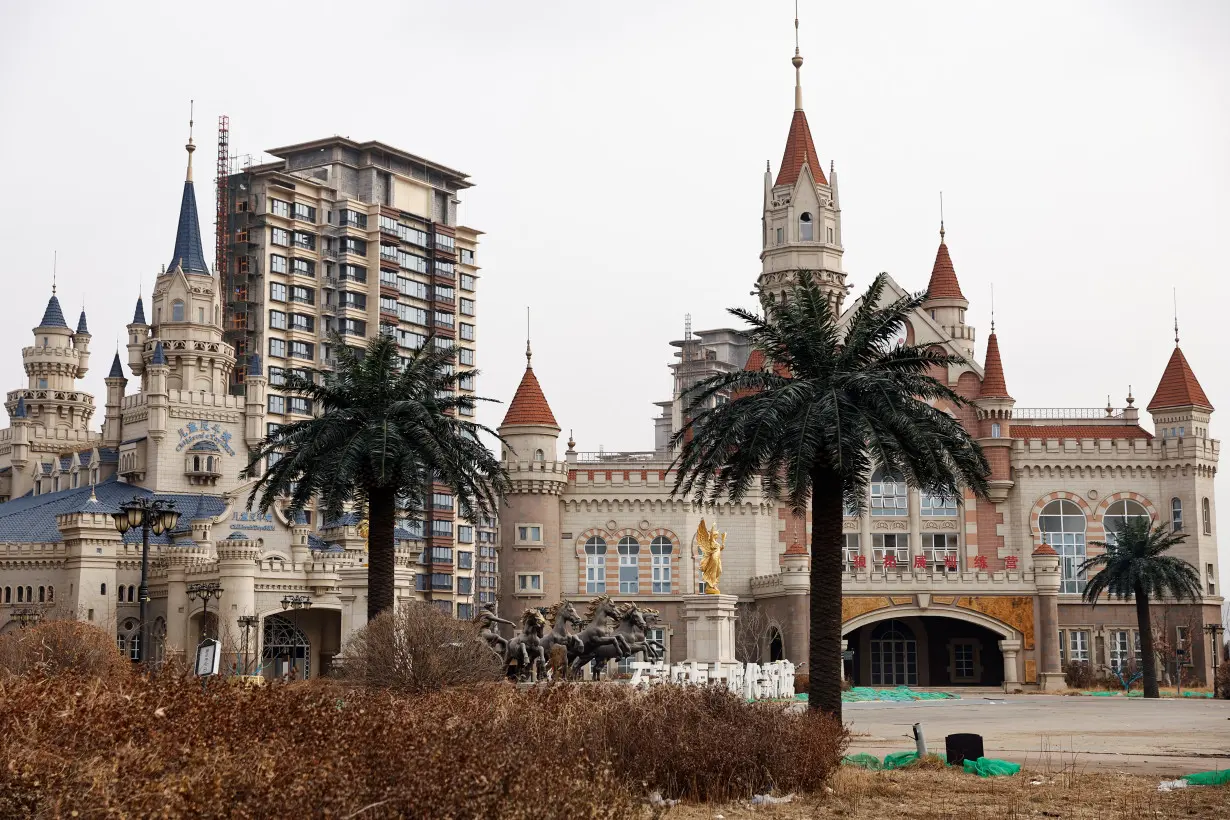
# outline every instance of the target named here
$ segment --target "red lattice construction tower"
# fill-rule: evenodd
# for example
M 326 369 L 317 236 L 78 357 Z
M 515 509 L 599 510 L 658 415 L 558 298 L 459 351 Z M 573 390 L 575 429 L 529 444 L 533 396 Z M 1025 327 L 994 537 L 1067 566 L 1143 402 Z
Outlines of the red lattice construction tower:
M 229 145 L 229 116 L 220 114 L 218 121 L 218 148 L 216 174 L 215 271 L 220 287 L 225 287 L 228 281 L 227 272 L 228 225 Z

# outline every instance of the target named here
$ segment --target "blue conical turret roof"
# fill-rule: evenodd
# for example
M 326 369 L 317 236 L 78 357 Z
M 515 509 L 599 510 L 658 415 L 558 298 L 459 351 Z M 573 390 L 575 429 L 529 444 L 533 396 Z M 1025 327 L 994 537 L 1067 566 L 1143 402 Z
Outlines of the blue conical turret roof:
M 153 354 L 151 362 L 152 365 L 166 365 L 166 360 L 164 350 L 161 341 L 157 341 Z
M 121 360 L 117 351 L 115 354 L 110 371 L 107 378 L 124 378 Z
M 68 328 L 67 324 L 57 297 L 53 294 L 48 303 L 43 318 L 38 326 L 43 328 L 55 327 Z
M 141 298 L 140 294 L 136 303 L 132 324 L 146 325 L 147 323 L 145 316 L 142 298 Z
M 178 264 L 185 273 L 209 274 L 201 237 L 198 214 L 193 182 L 190 178 L 185 181 L 179 216 L 174 252 L 167 270 L 173 270 Z
M 89 334 L 86 315 L 86 314 L 83 308 L 80 315 L 76 333 L 81 334 Z
M 27 416 L 27 412 L 24 400 L 24 397 L 19 397 L 18 401 L 13 414 L 13 418 L 24 418 Z

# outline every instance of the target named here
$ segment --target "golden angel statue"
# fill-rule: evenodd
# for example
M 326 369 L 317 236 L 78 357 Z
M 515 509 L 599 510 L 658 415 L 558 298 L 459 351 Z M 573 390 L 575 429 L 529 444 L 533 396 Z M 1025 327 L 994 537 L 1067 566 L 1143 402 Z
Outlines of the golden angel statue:
M 721 594 L 718 585 L 722 572 L 721 553 L 725 548 L 726 533 L 719 533 L 715 525 L 707 530 L 704 519 L 701 519 L 696 535 L 697 543 L 702 553 L 700 568 L 703 580 L 706 586 L 705 594 Z
M 364 552 L 368 552 L 369 521 L 365 518 L 361 520 L 357 526 L 357 534 L 364 539 Z

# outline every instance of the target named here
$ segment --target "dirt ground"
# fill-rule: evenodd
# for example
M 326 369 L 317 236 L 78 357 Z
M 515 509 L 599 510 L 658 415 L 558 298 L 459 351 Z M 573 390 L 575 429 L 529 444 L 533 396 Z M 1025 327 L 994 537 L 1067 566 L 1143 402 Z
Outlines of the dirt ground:
M 1076 758 L 1083 769 L 1174 777 L 1186 773 L 1226 767 L 1230 758 L 1230 701 L 1198 699 L 1143 699 L 1047 696 L 1019 696 L 967 692 L 960 700 L 905 703 L 846 703 L 842 715 L 852 731 L 850 752 L 868 752 L 881 758 L 889 752 L 913 750 L 912 724 L 921 723 L 931 751 L 944 751 L 944 737 L 954 732 L 983 734 L 986 755 L 1021 763 L 1028 768 L 1045 767 L 1044 759 Z
M 828 793 L 796 796 L 790 803 L 758 807 L 747 803 L 712 806 L 683 805 L 653 812 L 651 816 L 672 820 L 736 820 L 740 818 L 776 818 L 780 820 L 884 820 L 891 817 L 906 820 L 1039 820 L 1046 817 L 1074 820 L 1223 820 L 1230 817 L 1230 787 L 1205 788 L 1195 787 L 1159 794 L 1157 777 L 1085 769 L 1078 761 L 1053 758 L 1047 766 L 1008 777 L 986 779 L 953 770 L 904 770 L 872 772 L 844 766 L 833 779 Z

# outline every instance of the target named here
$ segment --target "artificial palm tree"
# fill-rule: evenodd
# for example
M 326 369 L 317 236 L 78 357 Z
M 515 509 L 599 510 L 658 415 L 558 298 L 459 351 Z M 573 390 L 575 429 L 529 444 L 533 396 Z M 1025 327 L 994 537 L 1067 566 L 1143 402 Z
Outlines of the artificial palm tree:
M 1149 519 L 1131 517 L 1123 520 L 1111 540 L 1090 543 L 1103 548 L 1104 552 L 1083 562 L 1078 569 L 1083 572 L 1096 571 L 1088 580 L 1083 595 L 1085 601 L 1096 604 L 1103 593 L 1124 600 L 1134 597 L 1143 658 L 1144 698 L 1160 698 L 1149 606 L 1150 598 L 1161 598 L 1168 595 L 1178 600 L 1189 599 L 1195 602 L 1202 596 L 1200 573 L 1189 563 L 1179 557 L 1163 554 L 1186 539 L 1186 534 L 1174 532 L 1172 527 L 1164 523 L 1151 528 Z
M 382 334 L 371 340 L 362 351 L 335 341 L 338 362 L 334 371 L 325 373 L 320 384 L 288 373 L 284 391 L 312 400 L 317 417 L 277 427 L 252 453 L 246 474 L 259 476 L 249 496 L 249 507 L 259 498 L 259 510 L 265 512 L 285 496 L 289 515 L 297 513 L 317 498 L 326 518 L 338 519 L 349 505 L 368 512 L 368 620 L 394 605 L 394 526 L 399 509 L 412 513 L 429 507 L 433 480 L 450 488 L 461 517 L 491 516 L 507 486 L 507 477 L 495 455 L 478 440 L 479 431 L 499 435 L 467 418 L 478 401 L 490 401 L 456 391 L 457 382 L 475 377 L 476 370 L 455 370 L 455 347 L 437 345 L 432 337 L 403 365 L 395 340 Z
M 725 496 L 737 502 L 758 482 L 769 497 L 785 500 L 796 515 L 811 514 L 809 705 L 841 718 L 840 693 L 843 505 L 863 512 L 871 473 L 878 466 L 904 476 L 909 485 L 946 498 L 959 498 L 965 486 L 984 498 L 989 467 L 981 449 L 957 419 L 935 405 L 959 408 L 969 403 L 933 375 L 963 360 L 916 345 L 892 346 L 891 341 L 909 315 L 920 308 L 927 294 L 907 296 L 880 306 L 886 279 L 883 273 L 874 280 L 842 328 L 829 301 L 809 277 L 783 302 L 766 301 L 764 317 L 738 308 L 729 312 L 750 325 L 750 342 L 765 355 L 769 368 L 717 375 L 688 392 L 688 420 L 672 441 L 680 449 L 674 492 L 712 503 Z M 725 403 L 711 401 L 719 397 L 734 397 Z

